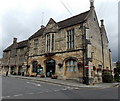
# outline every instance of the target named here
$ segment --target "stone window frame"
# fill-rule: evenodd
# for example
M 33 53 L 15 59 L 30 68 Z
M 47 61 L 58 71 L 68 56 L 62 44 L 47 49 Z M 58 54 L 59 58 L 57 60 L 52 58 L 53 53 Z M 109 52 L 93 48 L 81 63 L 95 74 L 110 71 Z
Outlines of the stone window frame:
M 67 49 L 74 49 L 75 45 L 75 38 L 74 40 L 75 36 L 75 29 L 73 28 L 68 30 L 67 31 Z
M 76 72 L 78 70 L 77 61 L 73 59 L 70 59 L 66 61 L 66 71 L 69 72 Z
M 49 33 L 47 34 L 46 35 L 46 52 L 50 52 L 54 51 L 55 47 L 55 33 Z
M 47 34 L 46 37 L 46 51 L 49 52 L 50 50 L 50 34 Z

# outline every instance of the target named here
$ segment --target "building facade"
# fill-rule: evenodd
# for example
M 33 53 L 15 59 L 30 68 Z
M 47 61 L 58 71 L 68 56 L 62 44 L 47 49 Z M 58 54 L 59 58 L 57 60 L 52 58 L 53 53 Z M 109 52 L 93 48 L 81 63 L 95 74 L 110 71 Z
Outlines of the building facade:
M 6 73 L 8 70 L 10 74 L 16 74 L 20 75 L 25 71 L 27 62 L 28 53 L 28 49 L 27 44 L 28 46 L 28 40 L 23 41 L 19 42 L 17 42 L 17 38 L 14 38 L 13 41 L 12 45 L 11 45 L 3 51 L 3 58 L 2 63 L 3 69 L 3 73 Z
M 56 73 L 59 79 L 75 79 L 80 81 L 81 82 L 87 81 L 89 83 L 93 83 L 102 82 L 102 70 L 105 69 L 111 69 L 111 52 L 108 46 L 109 41 L 108 40 L 103 20 L 101 20 L 101 25 L 99 25 L 93 2 L 90 2 L 90 10 L 87 11 L 72 17 L 59 22 L 57 22 L 51 18 L 48 22 L 46 26 L 41 26 L 41 28 L 34 34 L 30 37 L 28 39 L 28 43 L 24 50 L 17 49 L 15 53 L 16 47 L 13 42 L 13 46 L 11 50 L 7 49 L 8 50 L 4 50 L 4 67 L 10 66 L 14 63 L 17 68 L 26 61 L 26 68 L 24 72 L 28 75 L 41 75 L 43 72 L 46 77 L 51 77 L 52 74 Z M 21 61 L 17 61 L 20 56 L 23 55 L 23 57 Z M 14 54 L 13 59 L 12 57 L 11 58 L 13 52 Z M 27 60 L 25 60 L 25 55 L 27 56 Z M 24 53 L 29 53 L 27 54 Z

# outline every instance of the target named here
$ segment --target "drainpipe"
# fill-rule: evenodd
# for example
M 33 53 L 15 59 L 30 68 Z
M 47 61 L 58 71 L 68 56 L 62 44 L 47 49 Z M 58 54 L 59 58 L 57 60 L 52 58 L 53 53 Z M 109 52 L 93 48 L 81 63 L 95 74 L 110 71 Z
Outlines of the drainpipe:
M 110 70 L 112 70 L 112 66 L 111 59 L 111 50 L 109 48 L 109 58 L 110 66 Z
M 82 25 L 81 28 L 82 26 L 82 34 L 83 48 L 83 83 L 86 83 L 84 84 L 89 85 L 89 69 L 84 69 L 85 65 L 88 65 L 89 60 L 88 62 L 88 57 L 87 50 L 88 52 L 87 48 L 87 44 L 86 33 L 86 29 L 88 29 L 88 28 Z
M 100 30 L 101 34 L 101 39 L 102 49 L 102 53 L 103 65 L 103 70 L 105 68 L 104 65 L 104 47 L 103 43 L 104 45 L 103 40 L 103 32 L 102 34 L 103 30 L 104 24 L 103 25 L 104 20 L 101 20 L 101 32 Z

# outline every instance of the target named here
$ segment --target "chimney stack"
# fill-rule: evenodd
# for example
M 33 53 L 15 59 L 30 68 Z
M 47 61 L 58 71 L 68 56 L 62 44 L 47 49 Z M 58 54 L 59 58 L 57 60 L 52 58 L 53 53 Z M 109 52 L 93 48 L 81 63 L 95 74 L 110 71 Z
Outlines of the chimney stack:
M 45 28 L 45 26 L 43 25 L 41 25 L 41 28 Z
M 94 8 L 94 0 L 90 0 L 90 8 Z
M 99 21 L 101 21 L 101 26 L 104 26 L 104 20 L 103 19 Z
M 13 43 L 17 43 L 17 38 L 13 38 Z

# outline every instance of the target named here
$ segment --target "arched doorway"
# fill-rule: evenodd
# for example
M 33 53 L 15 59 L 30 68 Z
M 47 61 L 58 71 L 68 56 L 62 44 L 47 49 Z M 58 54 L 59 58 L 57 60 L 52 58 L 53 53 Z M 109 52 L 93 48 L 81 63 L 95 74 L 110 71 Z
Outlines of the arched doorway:
M 32 64 L 32 73 L 37 73 L 37 68 L 38 62 L 37 61 L 33 61 Z
M 55 73 L 55 60 L 50 59 L 46 61 L 46 77 L 51 77 L 51 75 Z

